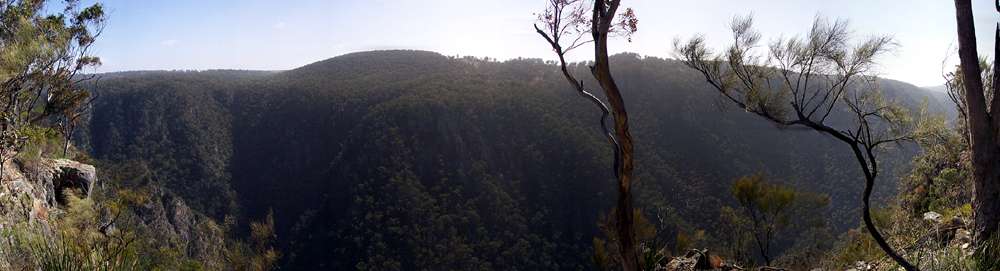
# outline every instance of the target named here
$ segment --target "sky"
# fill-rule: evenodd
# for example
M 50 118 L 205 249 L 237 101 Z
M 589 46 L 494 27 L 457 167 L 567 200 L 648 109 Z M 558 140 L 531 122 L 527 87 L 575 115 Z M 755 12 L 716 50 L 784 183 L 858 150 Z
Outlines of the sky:
M 537 12 L 543 10 L 546 0 L 243 0 L 101 0 L 110 18 L 93 51 L 104 63 L 96 72 L 139 70 L 196 70 L 219 69 L 286 70 L 351 52 L 392 49 L 430 50 L 446 55 L 488 57 L 502 60 L 520 57 L 553 59 L 553 53 L 532 29 Z M 714 48 L 721 48 L 732 38 L 727 26 L 732 17 L 752 13 L 765 41 L 805 34 L 816 16 L 848 20 L 857 38 L 880 34 L 892 35 L 900 47 L 879 60 L 879 76 L 923 86 L 942 85 L 942 69 L 957 63 L 954 2 L 946 0 L 741 0 L 708 0 L 686 1 L 660 0 L 624 0 L 622 6 L 634 8 L 639 19 L 639 31 L 630 43 L 620 39 L 611 44 L 610 53 L 627 52 L 665 58 L 672 57 L 672 41 L 676 38 L 684 39 L 703 33 Z M 989 0 L 973 0 L 980 55 L 992 52 L 994 28 L 1000 17 Z M 571 61 L 585 61 L 592 53 L 582 48 L 569 55 Z

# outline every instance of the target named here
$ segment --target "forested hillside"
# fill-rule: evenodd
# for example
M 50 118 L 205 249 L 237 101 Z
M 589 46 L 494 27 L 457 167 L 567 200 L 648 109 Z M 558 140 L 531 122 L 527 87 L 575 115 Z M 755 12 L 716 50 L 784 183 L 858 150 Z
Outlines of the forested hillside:
M 592 269 L 593 237 L 599 235 L 598 218 L 612 209 L 614 183 L 610 150 L 598 128 L 599 112 L 569 89 L 556 66 L 532 58 L 499 62 L 470 58 L 455 58 L 422 51 L 378 51 L 344 55 L 285 72 L 217 71 L 136 72 L 104 74 L 89 86 L 97 97 L 91 116 L 76 136 L 77 144 L 96 158 L 113 163 L 139 163 L 156 174 L 152 178 L 178 194 L 195 209 L 219 219 L 231 216 L 242 224 L 261 219 L 272 209 L 284 266 L 293 269 L 500 269 Z M 738 177 L 758 173 L 801 190 L 830 195 L 830 207 L 813 211 L 828 219 L 831 237 L 858 225 L 862 177 L 851 154 L 831 139 L 807 131 L 774 129 L 773 125 L 720 102 L 701 76 L 678 61 L 623 54 L 612 57 L 611 63 L 632 117 L 637 159 L 636 204 L 668 244 L 704 231 L 704 246 L 721 247 L 720 206 L 734 205 L 729 188 Z M 943 100 L 916 86 L 884 79 L 879 83 L 886 96 L 914 109 L 925 103 L 932 112 L 949 112 Z M 876 198 L 886 199 L 894 195 L 897 181 L 917 151 L 916 146 L 902 145 L 883 157 L 883 173 L 876 189 Z M 781 248 L 792 246 L 795 238 L 784 238 Z M 576 65 L 579 74 L 586 74 L 586 66 Z

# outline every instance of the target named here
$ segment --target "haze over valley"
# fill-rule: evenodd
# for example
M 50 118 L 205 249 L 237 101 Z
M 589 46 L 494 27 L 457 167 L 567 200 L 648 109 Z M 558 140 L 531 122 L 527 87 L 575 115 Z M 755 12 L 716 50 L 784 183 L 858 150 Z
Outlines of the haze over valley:
M 801 3 L 797 1 L 704 2 L 595 0 L 441 1 L 151 2 L 0 0 L 0 228 L 0 269 L 21 270 L 980 270 L 1000 269 L 1000 193 L 997 100 L 1000 1 Z

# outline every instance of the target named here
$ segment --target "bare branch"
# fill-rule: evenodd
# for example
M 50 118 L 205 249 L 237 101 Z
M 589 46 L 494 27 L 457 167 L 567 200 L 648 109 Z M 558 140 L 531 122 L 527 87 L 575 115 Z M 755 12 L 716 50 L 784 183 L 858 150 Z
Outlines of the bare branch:
M 621 0 L 594 0 L 590 11 L 591 17 L 589 21 L 584 18 L 587 2 L 576 0 L 549 0 L 549 6 L 539 20 L 544 27 L 535 26 L 536 32 L 548 42 L 558 57 L 562 74 L 578 93 L 599 107 L 602 111 L 601 126 L 606 137 L 614 148 L 614 171 L 618 181 L 618 200 L 616 208 L 616 236 L 623 270 L 630 271 L 638 270 L 638 260 L 635 247 L 631 190 L 633 163 L 633 145 L 628 123 L 628 117 L 623 98 L 611 74 L 608 57 L 607 46 L 609 34 L 622 33 L 630 39 L 632 33 L 636 31 L 638 23 L 634 11 L 628 8 L 616 25 L 614 21 Z M 591 41 L 594 46 L 594 65 L 590 67 L 592 74 L 604 92 L 607 104 L 585 89 L 582 81 L 576 79 L 570 71 L 565 60 L 565 53 Z M 583 40 L 580 36 L 586 33 L 588 28 L 592 41 Z M 567 35 L 574 36 L 568 44 L 563 43 L 562 38 Z M 614 129 L 608 128 L 609 115 L 613 121 Z
M 911 140 L 913 131 L 908 112 L 883 98 L 877 90 L 876 77 L 869 75 L 876 64 L 875 59 L 893 48 L 892 37 L 877 36 L 852 46 L 846 21 L 838 20 L 831 24 L 818 15 L 805 41 L 791 39 L 774 41 L 769 47 L 769 57 L 763 62 L 753 51 L 760 36 L 752 27 L 752 17 L 735 18 L 731 25 L 734 43 L 721 55 L 714 55 L 706 48 L 703 36 L 697 36 L 685 44 L 674 40 L 675 54 L 688 66 L 699 71 L 716 91 L 739 107 L 780 126 L 797 126 L 806 127 L 844 142 L 853 152 L 865 178 L 863 219 L 869 232 L 886 254 L 907 270 L 916 269 L 891 248 L 875 227 L 870 215 L 869 201 L 875 179 L 879 172 L 877 157 L 878 148 L 886 143 Z M 838 129 L 824 122 L 838 108 L 845 108 L 853 113 L 853 129 Z M 789 95 L 787 104 L 777 104 L 772 101 L 786 99 L 784 95 Z M 780 81 L 781 89 L 773 87 L 771 80 Z M 790 108 L 794 115 L 781 114 Z

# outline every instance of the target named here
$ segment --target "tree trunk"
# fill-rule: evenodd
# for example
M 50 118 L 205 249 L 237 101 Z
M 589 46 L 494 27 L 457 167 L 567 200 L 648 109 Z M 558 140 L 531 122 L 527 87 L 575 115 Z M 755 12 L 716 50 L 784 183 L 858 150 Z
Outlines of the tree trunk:
M 860 147 L 855 143 L 849 143 L 862 169 L 865 179 L 865 186 L 862 197 L 863 205 L 862 214 L 865 227 L 878 246 L 896 263 L 908 271 L 917 271 L 918 269 L 910 263 L 890 246 L 883 236 L 878 230 L 871 215 L 871 208 L 870 203 L 875 181 L 877 174 L 877 170 L 875 158 L 869 150 L 869 158 L 872 159 L 871 164 L 863 153 Z
M 987 240 L 1000 238 L 997 234 L 997 229 L 1000 222 L 1000 193 L 1000 166 L 1000 161 L 996 160 L 998 149 L 994 147 L 988 150 L 988 155 L 983 155 L 993 160 L 983 161 L 979 159 L 975 159 L 973 167 L 973 179 L 975 192 L 972 204 L 974 208 L 975 224 L 975 240 L 977 245 L 983 245 Z M 988 255 L 994 255 L 999 251 L 988 253 Z M 975 151 L 973 151 L 973 156 L 979 158 Z
M 757 243 L 759 250 L 760 253 L 765 262 L 765 266 L 770 266 L 772 261 L 770 257 L 766 247 L 769 246 L 764 244 L 765 241 L 763 241 L 759 238 L 755 232 L 754 237 Z
M 598 44 L 597 55 L 593 72 L 605 93 L 608 99 L 613 115 L 615 135 L 620 144 L 619 159 L 616 164 L 616 172 L 618 183 L 617 216 L 618 232 L 623 260 L 623 266 L 626 271 L 638 270 L 636 248 L 634 237 L 633 212 L 631 190 L 631 181 L 634 163 L 633 152 L 633 141 L 629 130 L 628 117 L 624 102 L 617 85 L 611 75 L 608 60 L 606 39 L 602 39 Z
M 878 230 L 871 215 L 870 198 L 874 181 L 872 180 L 866 180 L 865 190 L 863 196 L 863 219 L 866 229 L 880 247 L 889 257 L 906 270 L 911 271 L 919 270 L 908 262 L 893 249 L 887 242 L 883 236 Z
M 634 234 L 633 209 L 631 191 L 631 181 L 633 169 L 633 141 L 629 130 L 628 117 L 624 101 L 617 85 L 610 71 L 608 51 L 608 33 L 618 2 L 609 3 L 606 10 L 603 2 L 598 0 L 595 4 L 595 22 L 600 24 L 594 26 L 595 58 L 595 63 L 592 69 L 593 75 L 601 86 L 608 100 L 613 116 L 615 136 L 619 144 L 618 156 L 616 160 L 616 174 L 618 182 L 617 215 L 617 233 L 623 264 L 623 271 L 639 271 Z
M 983 247 L 984 242 L 995 236 L 1000 218 L 1000 156 L 1000 150 L 996 141 L 995 122 L 987 112 L 978 54 L 976 50 L 976 39 L 973 15 L 970 0 L 955 0 L 959 49 L 967 109 L 967 126 L 969 130 L 973 171 L 972 178 L 975 190 L 973 204 L 975 219 L 975 230 L 974 234 L 977 247 Z

